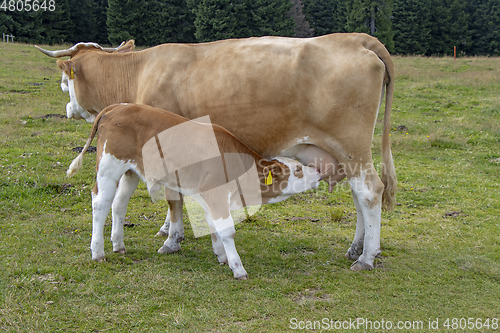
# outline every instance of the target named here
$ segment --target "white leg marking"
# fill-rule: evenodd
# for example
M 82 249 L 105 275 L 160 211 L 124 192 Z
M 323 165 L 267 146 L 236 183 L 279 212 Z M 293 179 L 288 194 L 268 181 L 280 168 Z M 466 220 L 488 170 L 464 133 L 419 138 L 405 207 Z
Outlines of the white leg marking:
M 228 262 L 227 257 L 221 237 L 218 234 L 215 229 L 212 228 L 213 224 L 213 222 L 210 216 L 210 214 L 206 213 L 205 214 L 205 219 L 209 225 L 211 230 L 211 236 L 213 251 L 221 265 L 229 263 Z
M 381 215 L 381 193 L 376 193 L 367 186 L 376 187 L 376 184 L 370 184 L 366 182 L 366 171 L 363 171 L 359 177 L 354 177 L 349 180 L 350 185 L 353 192 L 356 195 L 360 211 L 362 215 L 364 227 L 364 233 L 363 252 L 350 269 L 356 270 L 372 269 L 375 257 L 380 254 L 380 237 Z M 362 232 L 357 230 L 359 236 Z
M 132 165 L 120 160 L 109 154 L 103 153 L 98 167 L 97 180 L 96 179 L 98 194 L 92 196 L 93 220 L 92 236 L 91 245 L 92 259 L 98 261 L 103 261 L 105 256 L 104 251 L 104 238 L 103 233 L 104 225 L 116 191 L 118 182 L 121 177 Z
M 363 251 L 365 230 L 363 213 L 356 194 L 352 191 L 353 200 L 356 208 L 357 222 L 354 239 L 349 249 L 346 254 L 346 258 L 353 260 L 357 260 Z
M 113 244 L 113 252 L 125 253 L 125 249 L 123 233 L 123 224 L 125 219 L 128 203 L 131 196 L 137 187 L 140 179 L 135 173 L 130 177 L 124 174 L 119 181 L 119 185 L 112 203 L 112 227 L 111 240 Z
M 248 275 L 243 266 L 240 258 L 235 247 L 234 239 L 235 233 L 234 223 L 231 216 L 226 219 L 222 218 L 215 220 L 209 219 L 212 226 L 215 230 L 217 235 L 222 241 L 223 245 L 226 255 L 228 264 L 230 268 L 233 272 L 234 278 L 242 280 L 248 278 Z
M 116 190 L 117 180 L 112 179 L 105 177 L 99 177 L 97 184 L 98 188 L 98 194 L 93 196 L 92 204 L 93 214 L 93 222 L 91 246 L 92 259 L 98 261 L 103 261 L 105 256 L 104 251 L 104 237 L 103 232 L 106 219 Z

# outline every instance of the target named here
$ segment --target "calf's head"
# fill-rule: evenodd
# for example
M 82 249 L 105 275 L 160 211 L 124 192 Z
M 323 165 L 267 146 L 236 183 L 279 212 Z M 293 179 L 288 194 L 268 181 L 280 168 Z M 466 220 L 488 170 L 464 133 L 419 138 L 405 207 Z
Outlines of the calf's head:
M 300 162 L 289 158 L 279 157 L 263 165 L 262 172 L 261 185 L 263 203 L 272 203 L 284 200 L 294 194 L 300 193 L 308 190 L 317 188 L 321 179 L 321 174 L 316 168 L 302 165 Z

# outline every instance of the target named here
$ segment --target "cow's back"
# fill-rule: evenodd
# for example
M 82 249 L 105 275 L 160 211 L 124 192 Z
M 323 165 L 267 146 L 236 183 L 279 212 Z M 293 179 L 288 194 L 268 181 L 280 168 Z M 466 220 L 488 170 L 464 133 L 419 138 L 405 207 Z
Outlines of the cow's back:
M 374 124 L 376 114 L 372 112 L 356 112 L 368 108 L 373 110 L 378 108 L 385 74 L 384 64 L 375 53 L 366 48 L 366 44 L 373 43 L 373 38 L 363 34 L 335 34 L 309 39 L 269 37 L 221 41 L 203 44 L 178 45 L 166 44 L 149 50 L 163 56 L 155 57 L 148 71 L 141 76 L 142 83 L 138 102 L 170 110 L 191 119 L 209 114 L 213 122 L 223 126 L 235 134 L 251 148 L 267 157 L 279 155 L 285 148 L 293 146 L 299 138 L 323 148 L 327 145 L 335 145 L 336 137 L 347 138 L 360 121 Z M 356 138 L 363 141 L 371 140 L 371 133 L 365 138 Z

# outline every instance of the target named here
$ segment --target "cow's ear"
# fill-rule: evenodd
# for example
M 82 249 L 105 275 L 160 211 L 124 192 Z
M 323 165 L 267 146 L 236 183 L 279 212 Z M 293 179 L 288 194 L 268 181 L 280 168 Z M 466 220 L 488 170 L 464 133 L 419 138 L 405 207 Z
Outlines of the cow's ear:
M 73 62 L 70 60 L 64 60 L 58 59 L 57 61 L 57 65 L 59 69 L 63 72 L 65 72 L 72 80 L 74 77 L 75 67 Z
M 127 43 L 112 53 L 122 53 L 131 52 L 135 47 L 135 41 L 133 40 L 129 40 Z

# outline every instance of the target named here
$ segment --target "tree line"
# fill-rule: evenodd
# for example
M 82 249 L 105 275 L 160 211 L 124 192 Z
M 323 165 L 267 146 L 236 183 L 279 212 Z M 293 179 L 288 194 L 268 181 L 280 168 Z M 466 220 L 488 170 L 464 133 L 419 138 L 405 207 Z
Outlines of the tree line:
M 94 41 L 100 44 L 117 44 L 124 40 L 135 39 L 137 45 L 151 46 L 163 43 L 184 43 L 205 42 L 223 39 L 270 35 L 303 37 L 318 36 L 334 32 L 364 32 L 379 38 L 392 53 L 403 54 L 436 55 L 451 54 L 455 45 L 460 54 L 475 55 L 500 55 L 500 0 L 147 0 L 55 0 L 54 10 L 17 10 L 28 0 L 0 0 L 0 31 L 14 35 L 19 42 L 54 44 Z

